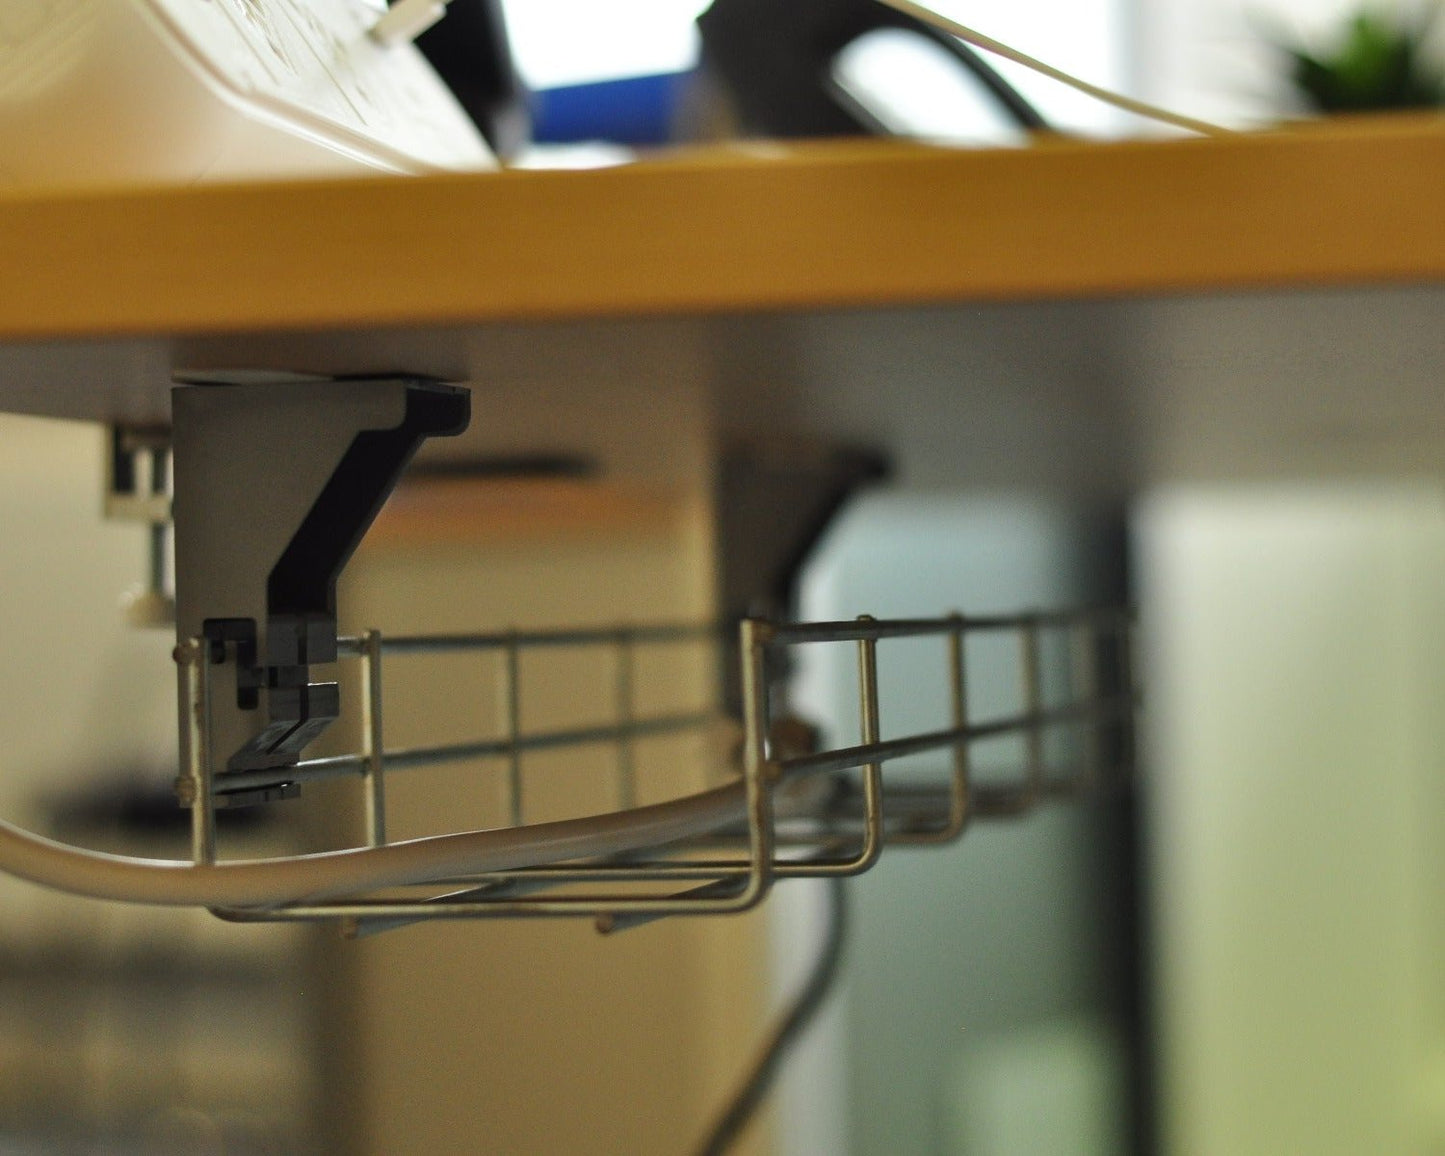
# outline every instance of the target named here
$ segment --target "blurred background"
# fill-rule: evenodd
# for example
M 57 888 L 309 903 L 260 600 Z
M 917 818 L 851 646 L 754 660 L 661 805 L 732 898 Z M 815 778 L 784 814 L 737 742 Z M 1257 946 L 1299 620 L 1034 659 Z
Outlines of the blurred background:
M 1441 935 L 1440 779 L 1445 504 L 1433 482 L 1172 485 L 1122 503 L 948 487 L 908 468 L 843 511 L 801 572 L 796 610 L 812 618 L 1002 611 L 1129 596 L 1142 611 L 1147 733 L 1138 791 L 975 831 L 950 853 L 899 851 L 850 887 L 852 918 L 841 984 L 740 1151 L 786 1154 L 1420 1153 L 1445 1150 L 1445 991 L 1436 977 Z M 665 1153 L 691 1151 L 818 948 L 822 896 L 800 885 L 743 920 L 666 922 L 603 940 L 589 926 L 543 922 L 414 927 L 349 944 L 320 929 L 229 926 L 202 914 L 147 911 L 69 899 L 0 878 L 0 1152 Z M 176 769 L 170 637 L 127 627 L 116 601 L 146 570 L 144 534 L 100 517 L 105 439 L 92 427 L 10 417 L 0 421 L 1 633 L 13 659 L 0 696 L 0 805 L 6 818 L 78 843 L 164 857 L 185 855 L 186 828 L 167 800 Z M 661 434 L 609 433 L 605 456 L 627 463 L 619 485 L 422 482 L 400 492 L 347 573 L 342 628 L 405 632 L 701 618 L 712 611 L 714 548 L 706 420 L 684 403 Z M 698 0 L 509 0 L 500 6 L 517 81 L 508 147 L 518 164 L 601 163 L 670 141 L 752 134 L 717 68 L 699 77 Z M 1337 0 L 947 1 L 938 8 L 1069 71 L 1201 117 L 1244 126 L 1301 115 L 1310 107 L 1283 46 L 1329 55 L 1357 8 Z M 833 75 L 888 129 L 968 143 L 1021 141 L 1020 130 L 931 47 L 882 31 L 840 56 Z M 308 850 L 356 829 L 352 799 L 309 787 L 301 804 L 243 816 L 222 832 L 230 855 Z M 493 695 L 477 672 L 441 668 L 388 690 L 398 733 L 446 737 L 450 694 Z M 838 652 L 799 666 L 797 707 L 838 736 L 857 726 L 850 655 Z M 456 780 L 398 795 L 399 833 L 490 821 L 497 800 Z M 998 67 L 1056 128 L 1099 135 L 1153 131 L 1029 73 Z M 885 726 L 901 729 L 942 711 L 911 652 L 883 650 Z M 710 696 L 706 655 L 642 671 L 639 694 L 688 706 Z M 538 815 L 562 810 L 587 789 L 585 772 L 561 758 L 536 766 Z M 527 709 L 540 721 L 585 699 L 586 688 L 540 668 Z M 659 796 L 693 787 L 687 752 L 657 750 L 642 777 Z M 625 365 L 641 389 L 667 366 Z M 550 399 L 566 408 L 562 365 Z M 984 673 L 980 696 L 1007 701 Z

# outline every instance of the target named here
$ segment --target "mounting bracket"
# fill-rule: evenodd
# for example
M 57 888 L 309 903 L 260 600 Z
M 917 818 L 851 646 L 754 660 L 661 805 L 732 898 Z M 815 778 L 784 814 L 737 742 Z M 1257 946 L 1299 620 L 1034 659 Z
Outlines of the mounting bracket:
M 177 642 L 204 638 L 209 646 L 209 759 L 220 802 L 252 804 L 297 793 L 286 773 L 306 746 L 340 713 L 338 684 L 312 680 L 311 667 L 336 661 L 336 579 L 424 438 L 459 434 L 469 422 L 469 392 L 428 379 L 409 377 L 245 381 L 209 376 L 173 389 L 174 516 Z M 231 793 L 224 788 L 227 771 L 276 771 L 275 781 Z

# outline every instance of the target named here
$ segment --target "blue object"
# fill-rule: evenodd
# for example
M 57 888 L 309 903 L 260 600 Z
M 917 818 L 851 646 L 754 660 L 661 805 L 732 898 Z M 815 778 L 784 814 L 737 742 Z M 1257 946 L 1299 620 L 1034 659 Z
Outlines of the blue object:
M 532 94 L 532 138 L 539 143 L 571 143 L 602 140 L 627 145 L 663 144 L 671 139 L 675 110 L 693 73 L 675 72 L 538 90 Z

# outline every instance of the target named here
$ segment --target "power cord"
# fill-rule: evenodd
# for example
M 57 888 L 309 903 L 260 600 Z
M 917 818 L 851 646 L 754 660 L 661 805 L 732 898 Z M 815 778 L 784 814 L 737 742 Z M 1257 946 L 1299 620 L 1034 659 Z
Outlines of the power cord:
M 443 18 L 446 12 L 446 5 L 450 0 L 398 0 L 383 13 L 369 31 L 371 38 L 384 47 L 392 47 L 399 44 L 412 42 Z
M 841 877 L 827 878 L 828 918 L 824 941 L 809 977 L 759 1053 L 746 1077 L 698 1150 L 699 1156 L 724 1156 L 738 1139 L 766 1096 L 788 1055 L 812 1023 L 827 1000 L 840 971 L 847 931 L 847 909 L 845 883 Z
M 1203 135 L 1216 136 L 1234 136 L 1235 132 L 1221 126 L 1173 112 L 1101 87 L 1062 71 L 912 0 L 878 0 L 887 6 L 957 38 L 967 44 L 1013 62 L 1075 89 L 1093 98 L 1133 114 Z
M 734 783 L 667 802 L 584 818 L 427 837 L 373 847 L 352 848 L 265 860 L 230 860 L 209 864 L 121 856 L 65 845 L 0 821 L 0 872 L 78 895 L 126 902 L 173 906 L 269 907 L 329 899 L 390 887 L 582 858 L 605 857 L 678 841 L 746 821 L 744 784 Z

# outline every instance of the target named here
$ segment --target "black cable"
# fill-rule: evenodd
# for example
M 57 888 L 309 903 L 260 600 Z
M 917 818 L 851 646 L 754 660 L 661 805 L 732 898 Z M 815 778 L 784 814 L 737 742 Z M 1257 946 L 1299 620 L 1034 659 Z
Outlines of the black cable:
M 1052 131 L 1050 124 L 1023 95 L 971 46 L 957 38 L 917 21 L 912 30 L 934 41 L 950 53 L 987 89 L 990 94 L 1021 128 L 1037 132 Z
M 844 878 L 832 877 L 827 880 L 828 918 L 824 942 L 810 975 L 791 1006 L 777 1024 L 746 1077 L 698 1150 L 699 1156 L 723 1156 L 737 1140 L 766 1096 L 784 1061 L 824 1005 L 840 970 L 846 934 L 847 914 Z
M 903 30 L 939 44 L 979 83 L 1004 117 L 1026 131 L 1048 131 L 1046 119 L 987 61 L 968 44 L 914 16 L 875 0 L 715 0 L 695 21 L 703 41 L 703 66 L 724 84 L 742 130 L 751 135 L 794 137 L 832 136 L 890 132 L 877 116 L 832 79 L 831 70 L 840 53 L 861 38 L 878 31 Z

